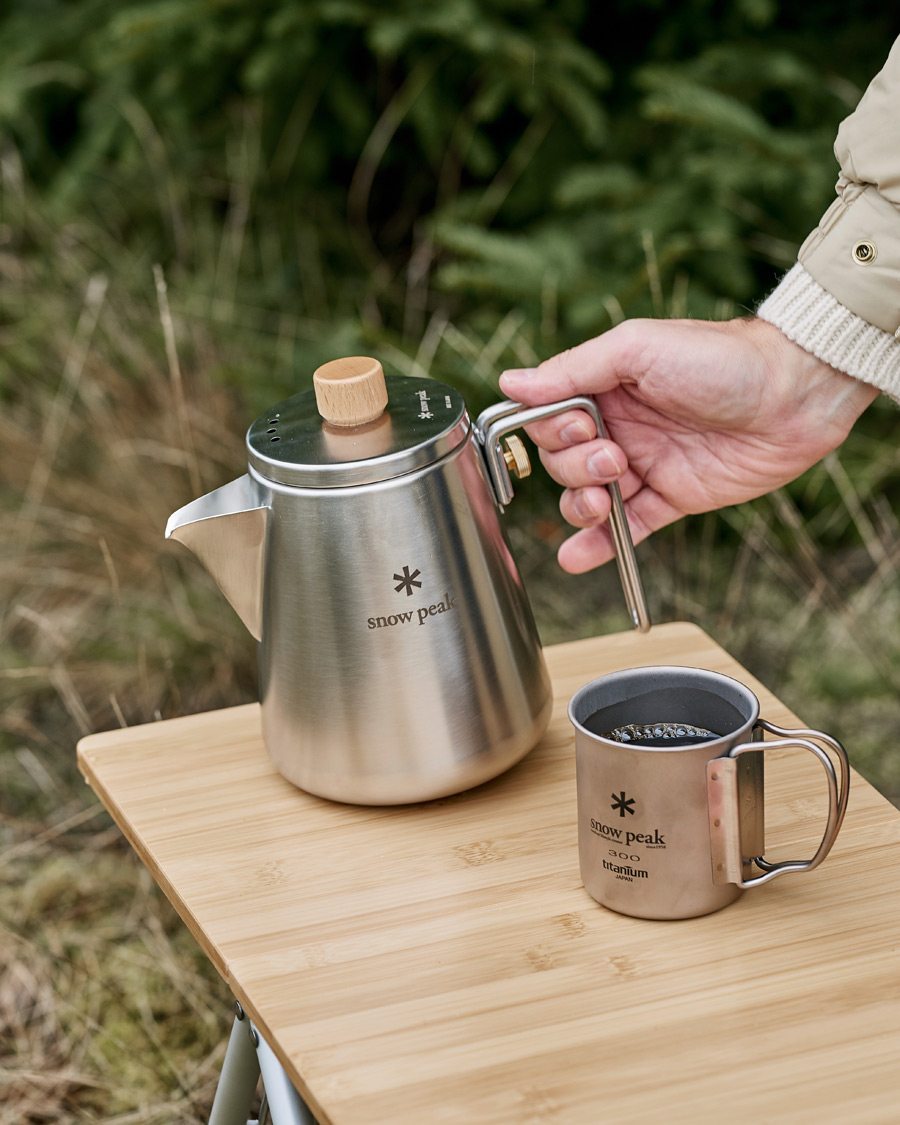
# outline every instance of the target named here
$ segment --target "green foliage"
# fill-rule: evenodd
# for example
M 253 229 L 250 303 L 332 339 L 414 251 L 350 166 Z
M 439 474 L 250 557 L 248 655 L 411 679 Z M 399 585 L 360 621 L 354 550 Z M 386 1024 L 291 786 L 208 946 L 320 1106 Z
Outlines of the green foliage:
M 45 277 L 37 306 L 16 285 L 0 287 L 0 322 L 13 344 L 0 355 L 0 396 L 18 396 L 53 369 L 47 346 L 90 273 L 108 275 L 128 308 L 156 309 L 151 265 L 162 263 L 186 349 L 198 323 L 217 340 L 213 353 L 181 357 L 243 395 L 245 416 L 307 384 L 314 366 L 340 353 L 375 352 L 396 372 L 429 372 L 462 388 L 475 411 L 495 397 L 498 369 L 534 362 L 632 315 L 728 317 L 750 310 L 794 258 L 797 247 L 834 195 L 833 133 L 883 59 L 897 20 L 870 0 L 849 10 L 832 0 L 803 12 L 773 0 L 615 0 L 610 4 L 451 0 L 434 6 L 402 0 L 17 0 L 0 17 L 5 64 L 0 79 L 0 235 L 14 255 Z M 861 427 L 872 438 L 883 421 L 872 411 Z M 833 520 L 825 532 L 842 540 Z M 893 469 L 882 486 L 897 487 Z
M 248 414 L 306 384 L 315 365 L 341 352 L 375 351 L 396 371 L 428 371 L 461 387 L 475 410 L 494 397 L 498 369 L 533 362 L 632 315 L 729 317 L 751 309 L 776 279 L 834 194 L 833 132 L 881 62 L 898 20 L 873 0 L 849 8 L 830 0 L 804 11 L 773 0 L 614 0 L 610 4 L 451 0 L 435 5 L 387 0 L 13 0 L 0 17 L 5 64 L 0 79 L 0 234 L 13 254 L 46 276 L 41 305 L 24 300 L 15 285 L 0 288 L 0 321 L 13 343 L 0 358 L 0 395 L 20 395 L 49 369 L 47 327 L 95 271 L 153 310 L 152 263 L 162 263 L 179 324 L 201 324 L 217 338 L 216 354 L 198 358 L 217 381 L 243 393 Z
M 204 287 L 207 295 L 319 321 L 293 353 L 246 375 L 277 393 L 306 378 L 320 339 L 361 334 L 412 353 L 434 313 L 488 339 L 512 308 L 521 310 L 531 350 L 540 355 L 607 327 L 625 314 L 722 316 L 752 305 L 785 265 L 830 198 L 835 173 L 831 145 L 835 127 L 880 62 L 892 30 L 890 14 L 870 2 L 849 10 L 831 3 L 802 14 L 772 0 L 685 0 L 674 6 L 655 0 L 617 0 L 598 9 L 586 1 L 449 0 L 434 6 L 403 0 L 79 0 L 18 1 L 0 19 L 5 64 L 0 83 L 0 137 L 6 151 L 15 151 L 55 222 L 89 222 L 98 259 L 102 240 L 128 249 L 138 270 L 161 260 L 173 285 Z M 452 347 L 440 339 L 431 363 L 438 374 L 456 370 Z M 410 301 L 414 281 L 426 294 Z

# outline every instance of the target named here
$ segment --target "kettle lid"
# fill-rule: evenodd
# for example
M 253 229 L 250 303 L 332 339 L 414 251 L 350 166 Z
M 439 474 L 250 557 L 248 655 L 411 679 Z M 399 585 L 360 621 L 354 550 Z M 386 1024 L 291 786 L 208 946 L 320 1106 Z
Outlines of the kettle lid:
M 461 393 L 428 377 L 384 376 L 379 362 L 368 357 L 351 357 L 326 364 L 315 372 L 313 390 L 302 392 L 270 407 L 253 422 L 246 437 L 250 467 L 264 478 L 284 484 L 311 487 L 343 487 L 373 483 L 408 473 L 438 460 L 465 441 L 472 428 Z

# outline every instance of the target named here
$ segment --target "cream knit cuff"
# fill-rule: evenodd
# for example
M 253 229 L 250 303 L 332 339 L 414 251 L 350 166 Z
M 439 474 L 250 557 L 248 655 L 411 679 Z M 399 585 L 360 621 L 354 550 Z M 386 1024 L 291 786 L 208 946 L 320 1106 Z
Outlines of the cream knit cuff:
M 822 288 L 798 261 L 785 276 L 777 287 L 759 306 L 755 315 L 779 328 L 785 335 L 824 362 L 858 379 L 878 388 L 900 403 L 900 339 L 870 324 L 853 313 Z

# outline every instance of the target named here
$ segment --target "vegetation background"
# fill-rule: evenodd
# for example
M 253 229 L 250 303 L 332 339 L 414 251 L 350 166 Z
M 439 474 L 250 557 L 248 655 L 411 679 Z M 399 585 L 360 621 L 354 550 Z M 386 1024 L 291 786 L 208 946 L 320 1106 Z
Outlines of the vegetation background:
M 161 542 L 168 512 L 242 471 L 242 431 L 261 408 L 308 385 L 315 365 L 339 354 L 378 354 L 389 371 L 429 373 L 463 389 L 474 412 L 497 397 L 496 377 L 637 315 L 725 318 L 747 314 L 795 258 L 797 246 L 833 197 L 835 129 L 884 60 L 900 23 L 893 6 L 864 0 L 799 5 L 770 0 L 440 0 L 8 0 L 0 13 L 0 807 L 0 1122 L 203 1122 L 222 1057 L 229 999 L 195 945 L 76 774 L 73 744 L 85 732 L 254 699 L 254 645 L 188 552 Z M 809 721 L 843 737 L 856 766 L 899 802 L 900 529 L 895 407 L 876 402 L 842 449 L 787 489 L 744 507 L 686 521 L 638 550 L 654 618 L 696 620 Z M 508 512 L 509 530 L 547 643 L 627 626 L 614 572 L 561 579 L 553 557 L 563 535 L 555 485 L 532 479 Z

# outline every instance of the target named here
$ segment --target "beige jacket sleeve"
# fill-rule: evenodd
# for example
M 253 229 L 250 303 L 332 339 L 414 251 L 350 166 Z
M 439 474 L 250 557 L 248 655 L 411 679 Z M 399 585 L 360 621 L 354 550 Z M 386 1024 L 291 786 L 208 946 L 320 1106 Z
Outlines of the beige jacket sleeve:
M 878 388 L 900 401 L 900 42 L 898 38 L 881 72 L 875 77 L 854 112 L 840 126 L 834 148 L 841 169 L 836 188 L 838 196 L 800 248 L 798 262 L 756 312 L 758 316 L 778 326 L 785 334 L 822 360 Z

